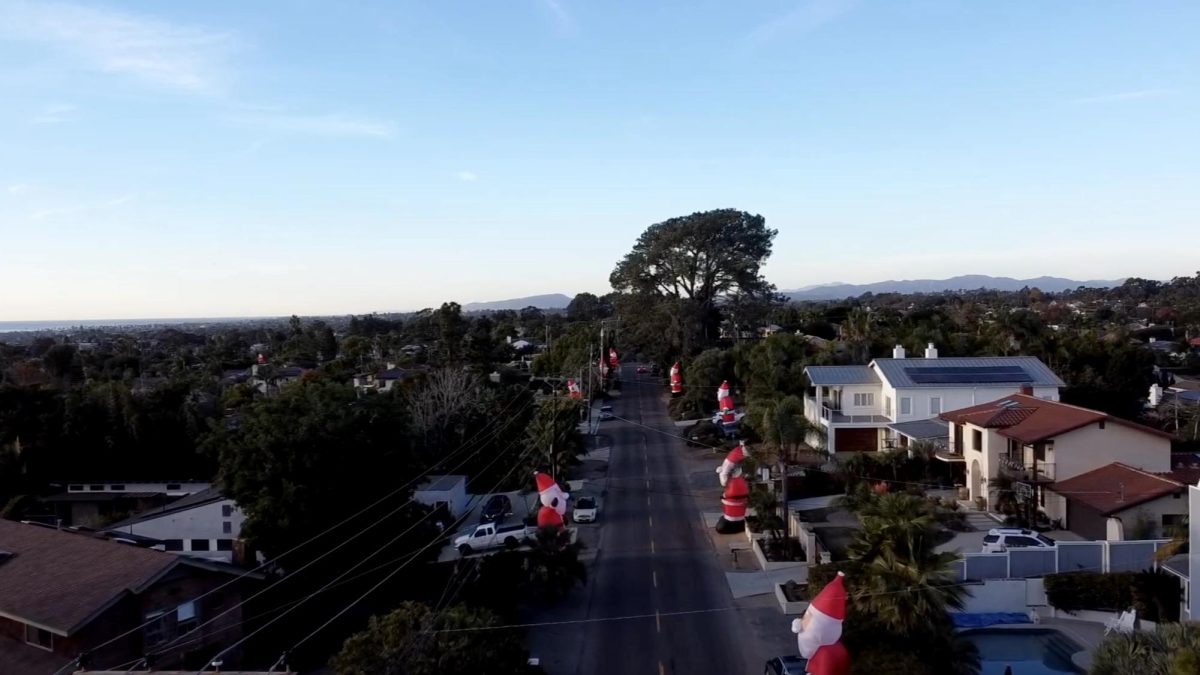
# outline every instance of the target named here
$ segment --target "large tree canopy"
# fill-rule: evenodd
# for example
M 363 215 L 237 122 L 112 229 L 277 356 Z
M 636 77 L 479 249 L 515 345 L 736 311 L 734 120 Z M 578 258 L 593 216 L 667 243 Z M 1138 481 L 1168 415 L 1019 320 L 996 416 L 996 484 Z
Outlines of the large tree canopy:
M 763 217 L 732 209 L 720 209 L 671 219 L 650 226 L 639 238 L 632 251 L 619 262 L 609 279 L 617 291 L 649 293 L 675 299 L 689 299 L 708 307 L 720 295 L 737 292 L 753 295 L 770 292 L 773 288 L 760 273 L 761 266 L 771 253 L 772 242 L 778 231 L 767 228 Z

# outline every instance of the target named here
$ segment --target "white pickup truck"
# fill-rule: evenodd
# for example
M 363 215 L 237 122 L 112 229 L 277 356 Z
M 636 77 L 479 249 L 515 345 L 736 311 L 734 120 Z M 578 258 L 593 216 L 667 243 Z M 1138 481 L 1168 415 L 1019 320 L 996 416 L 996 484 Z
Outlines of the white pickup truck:
M 473 531 L 455 538 L 453 542 L 459 553 L 465 556 L 477 551 L 501 547 L 514 548 L 537 535 L 537 528 L 518 523 L 510 524 L 501 524 L 493 522 L 479 524 Z

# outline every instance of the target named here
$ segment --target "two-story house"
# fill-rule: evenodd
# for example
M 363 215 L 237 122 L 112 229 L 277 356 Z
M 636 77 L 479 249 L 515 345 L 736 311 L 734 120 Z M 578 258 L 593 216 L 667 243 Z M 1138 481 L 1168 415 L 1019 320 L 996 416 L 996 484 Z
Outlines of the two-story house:
M 103 532 L 117 539 L 123 539 L 145 546 L 194 557 L 233 563 L 235 543 L 239 537 L 245 516 L 234 501 L 224 496 L 218 488 L 213 487 L 156 508 L 147 510 L 103 528 Z
M 1038 398 L 1028 390 L 994 401 L 942 414 L 941 419 L 948 422 L 951 441 L 947 455 L 966 463 L 966 481 L 972 501 L 982 498 L 993 509 L 999 496 L 995 483 L 1000 476 L 1007 477 L 1019 499 L 1033 500 L 1051 521 L 1060 520 L 1066 528 L 1094 539 L 1126 540 L 1140 526 L 1144 536 L 1158 536 L 1164 526 L 1178 521 L 1187 510 L 1183 484 L 1171 474 L 1170 434 L 1094 410 Z
M 891 358 L 878 358 L 863 366 L 810 366 L 805 369 L 811 388 L 805 399 L 805 414 L 809 421 L 825 429 L 825 445 L 829 452 L 872 451 L 905 446 L 916 440 L 947 441 L 945 424 L 931 422 L 944 412 L 995 400 L 1014 393 L 1024 386 L 1031 387 L 1036 396 L 1057 401 L 1063 381 L 1036 357 L 1024 356 L 998 357 L 959 357 L 939 358 L 936 348 L 929 344 L 923 358 L 907 358 L 903 347 L 897 345 Z

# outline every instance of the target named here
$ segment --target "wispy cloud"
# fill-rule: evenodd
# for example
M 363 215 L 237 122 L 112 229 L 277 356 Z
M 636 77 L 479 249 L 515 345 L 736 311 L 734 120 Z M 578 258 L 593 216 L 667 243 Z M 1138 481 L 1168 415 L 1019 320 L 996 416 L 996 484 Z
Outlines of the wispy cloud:
M 348 138 L 369 138 L 389 140 L 395 137 L 395 126 L 389 121 L 338 114 L 308 115 L 263 112 L 259 114 L 237 115 L 227 118 L 233 123 L 270 132 Z
M 458 171 L 456 175 L 459 180 L 465 182 L 474 182 L 478 180 L 478 176 L 473 172 L 464 170 L 462 171 Z
M 1111 103 L 1145 99 L 1160 98 L 1176 94 L 1177 90 L 1166 88 L 1134 90 L 1103 95 L 1079 98 L 1073 100 L 1074 103 L 1085 104 Z
M 47 105 L 36 115 L 29 121 L 36 125 L 51 125 L 60 123 L 68 120 L 72 118 L 72 113 L 78 108 L 71 104 L 58 103 Z
M 858 5 L 858 0 L 802 0 L 795 8 L 756 27 L 748 36 L 748 42 L 755 45 L 761 45 L 784 37 L 802 35 L 834 21 L 852 11 Z
M 24 183 L 17 183 L 6 186 L 6 193 L 13 195 L 23 195 L 28 193 L 32 189 L 31 185 Z
M 193 27 L 179 26 L 158 19 L 129 13 L 65 3 L 0 0 L 0 38 L 51 45 L 83 61 L 86 67 L 106 72 L 127 75 L 153 84 L 196 93 L 211 93 L 220 89 L 224 82 L 222 62 L 234 47 L 231 34 Z
M 570 34 L 574 33 L 576 26 L 573 16 L 567 8 L 562 0 L 539 0 L 540 3 L 551 16 L 558 31 L 562 34 Z
M 41 221 L 66 216 L 71 216 L 101 211 L 113 210 L 135 201 L 136 196 L 131 193 L 102 201 L 71 206 L 44 208 L 35 210 L 30 213 L 30 219 Z

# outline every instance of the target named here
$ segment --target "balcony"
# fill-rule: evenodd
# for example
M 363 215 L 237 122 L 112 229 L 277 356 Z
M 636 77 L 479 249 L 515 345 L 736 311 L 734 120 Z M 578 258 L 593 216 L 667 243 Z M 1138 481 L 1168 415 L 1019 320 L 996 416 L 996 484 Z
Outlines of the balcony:
M 999 459 L 1001 471 L 1006 475 L 1014 480 L 1034 483 L 1055 482 L 1055 463 L 1040 461 L 1024 461 L 1019 458 L 1001 455 Z

